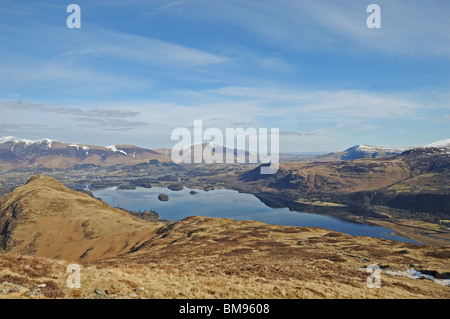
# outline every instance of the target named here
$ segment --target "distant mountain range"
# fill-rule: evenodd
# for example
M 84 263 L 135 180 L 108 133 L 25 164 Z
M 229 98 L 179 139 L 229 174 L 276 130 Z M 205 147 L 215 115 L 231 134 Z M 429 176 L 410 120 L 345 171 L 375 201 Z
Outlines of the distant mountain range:
M 363 158 L 382 158 L 391 156 L 395 156 L 407 151 L 417 149 L 438 149 L 444 151 L 450 150 L 450 139 L 445 139 L 423 146 L 419 146 L 404 148 L 393 148 L 381 147 L 366 145 L 362 144 L 353 146 L 341 152 L 330 153 L 324 155 L 320 155 L 314 158 L 314 161 L 321 161 L 352 160 Z
M 24 168 L 32 166 L 39 166 L 51 168 L 70 168 L 76 165 L 90 165 L 109 166 L 127 163 L 137 163 L 156 159 L 166 161 L 170 159 L 165 155 L 155 151 L 130 145 L 122 145 L 98 146 L 74 143 L 66 143 L 59 141 L 46 138 L 38 140 L 33 140 L 21 139 L 13 137 L 4 137 L 0 139 L 0 169 L 4 170 L 13 169 Z
M 40 167 L 66 169 L 75 167 L 77 165 L 93 165 L 105 167 L 124 164 L 137 164 L 156 160 L 164 162 L 171 162 L 171 150 L 165 149 L 152 150 L 131 145 L 121 145 L 99 146 L 75 143 L 67 143 L 47 138 L 32 140 L 17 138 L 9 136 L 0 138 L 0 170 L 22 169 L 32 167 Z M 356 145 L 341 152 L 330 153 L 324 155 L 299 157 L 295 160 L 304 160 L 324 162 L 329 161 L 344 161 L 365 158 L 378 158 L 395 156 L 407 151 L 416 150 L 430 150 L 430 152 L 450 152 L 450 139 L 446 139 L 423 146 L 406 148 L 390 148 L 365 145 Z M 192 158 L 195 152 L 223 158 L 224 163 L 227 150 L 233 154 L 236 161 L 248 163 L 251 157 L 257 158 L 257 154 L 248 151 L 235 149 L 229 150 L 225 147 L 211 143 L 204 143 L 183 148 L 183 159 Z M 283 155 L 279 158 L 283 161 Z
M 183 152 L 181 158 L 185 162 L 190 162 L 194 163 L 194 158 L 197 154 L 201 155 L 204 161 L 208 162 L 212 162 L 216 159 L 216 162 L 226 163 L 227 153 L 233 154 L 233 160 L 238 163 L 249 163 L 249 159 L 253 159 L 254 163 L 256 163 L 258 159 L 258 154 L 256 153 L 238 149 L 230 149 L 224 146 L 209 142 L 209 143 L 196 144 L 187 146 L 179 150 Z

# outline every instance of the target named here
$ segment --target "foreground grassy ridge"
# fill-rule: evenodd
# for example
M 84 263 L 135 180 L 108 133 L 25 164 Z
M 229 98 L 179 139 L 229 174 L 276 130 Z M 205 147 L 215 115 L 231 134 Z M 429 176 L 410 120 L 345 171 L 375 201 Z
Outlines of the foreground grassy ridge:
M 53 179 L 42 175 L 38 175 L 29 180 L 25 185 L 18 188 L 0 200 L 0 249 L 10 253 L 62 259 L 76 261 L 82 259 L 96 259 L 107 256 L 114 256 L 122 252 L 126 252 L 132 247 L 139 244 L 147 239 L 150 234 L 164 224 L 150 223 L 138 219 L 126 212 L 112 208 L 102 201 L 93 198 L 88 195 L 71 190 Z
M 435 270 L 442 274 L 449 270 L 448 260 L 450 255 L 449 249 L 440 247 L 427 247 L 362 237 L 354 237 L 321 229 L 272 226 L 255 222 L 239 222 L 228 220 L 197 217 L 192 217 L 160 229 L 158 235 L 150 240 L 135 252 L 116 257 L 81 264 L 81 289 L 69 289 L 66 285 L 68 262 L 43 258 L 6 255 L 0 255 L 0 283 L 6 281 L 19 284 L 31 290 L 43 282 L 47 285 L 41 298 L 92 298 L 101 297 L 94 290 L 105 292 L 102 298 L 440 298 L 450 298 L 450 288 L 431 281 L 395 277 L 382 273 L 382 287 L 378 289 L 367 289 L 366 281 L 368 274 L 364 268 L 374 263 L 391 270 L 405 270 L 409 268 Z M 0 295 L 4 298 L 31 298 L 26 292 L 20 296 Z
M 422 246 L 365 237 L 355 237 L 323 229 L 274 226 L 252 221 L 240 222 L 228 219 L 218 219 L 193 216 L 160 229 L 155 237 L 149 240 L 133 253 L 90 263 L 88 265 L 108 269 L 112 267 L 120 272 L 131 274 L 136 286 L 148 286 L 147 297 L 180 298 L 450 298 L 450 289 L 433 282 L 382 275 L 382 289 L 368 289 L 366 283 L 368 274 L 364 269 L 371 264 L 376 264 L 385 269 L 405 271 L 409 268 L 433 270 L 444 275 L 449 269 L 450 248 Z

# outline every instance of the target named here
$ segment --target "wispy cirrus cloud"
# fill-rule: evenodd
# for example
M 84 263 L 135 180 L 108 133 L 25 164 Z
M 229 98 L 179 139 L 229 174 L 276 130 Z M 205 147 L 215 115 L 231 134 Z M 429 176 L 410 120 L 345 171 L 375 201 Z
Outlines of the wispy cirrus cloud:
M 3 123 L 0 127 L 0 131 L 5 132 L 20 132 L 32 129 L 49 128 L 54 126 L 55 119 L 59 119 L 63 123 L 67 125 L 66 129 L 71 130 L 75 128 L 99 130 L 128 132 L 144 126 L 155 125 L 155 123 L 149 123 L 134 119 L 141 115 L 140 112 L 123 109 L 101 108 L 83 109 L 75 107 L 67 107 L 33 103 L 29 103 L 18 101 L 0 101 L 0 109 L 3 114 L 11 114 L 11 120 L 19 116 L 15 115 L 20 113 L 20 117 L 26 121 L 34 120 L 36 123 L 22 122 L 17 122 Z M 64 130 L 64 128 L 59 129 Z
M 10 39 L 21 39 L 15 47 L 7 46 L 0 47 L 0 65 L 2 69 L 0 73 L 0 95 L 18 88 L 24 95 L 49 95 L 49 90 L 55 95 L 67 98 L 75 95 L 89 97 L 111 94 L 117 95 L 138 92 L 142 95 L 157 87 L 161 87 L 163 82 L 172 80 L 176 83 L 182 81 L 204 81 L 205 68 L 228 63 L 227 56 L 161 39 L 106 28 L 98 25 L 86 23 L 79 32 L 71 32 L 63 25 L 55 26 L 52 20 L 48 21 L 44 19 L 38 24 L 33 25 L 33 32 L 29 32 L 30 27 L 16 27 L 20 21 L 4 27 L 1 36 Z M 25 25 L 30 24 L 24 20 Z
M 135 130 L 139 128 L 146 127 L 152 125 L 153 127 L 156 123 L 149 123 L 141 121 L 133 121 L 121 118 L 101 118 L 85 117 L 83 118 L 76 118 L 77 124 L 80 128 L 95 130 L 99 130 L 123 132 L 129 132 Z
M 158 6 L 152 10 L 148 11 L 141 16 L 146 17 L 151 16 L 153 15 L 168 14 L 174 15 L 172 14 L 178 14 L 182 13 L 182 11 L 181 7 L 187 3 L 191 2 L 187 0 L 182 0 L 184 1 L 173 1 L 168 3 L 166 2 Z
M 316 133 L 308 133 L 293 131 L 281 131 L 280 130 L 279 135 L 284 136 L 313 136 L 318 134 Z
M 383 118 L 387 117 L 413 115 L 418 110 L 423 109 L 423 104 L 417 102 L 417 98 L 414 94 L 373 92 L 362 90 L 305 90 L 300 88 L 286 89 L 247 87 L 225 87 L 210 91 L 210 93 L 215 94 L 232 99 L 237 98 L 265 105 L 267 110 L 269 111 L 276 106 L 276 111 L 283 110 L 278 116 L 290 117 L 295 114 L 299 116 L 312 116 L 317 119 L 334 119 L 342 117 L 349 118 Z
M 161 67 L 170 65 L 171 67 L 182 68 L 190 68 L 213 64 L 218 64 L 226 62 L 228 58 L 220 55 L 163 40 L 127 33 L 104 29 L 99 27 L 91 27 L 92 31 L 82 37 L 74 39 L 73 45 L 70 49 L 51 58 L 56 61 L 65 60 L 69 58 L 73 60 L 89 57 L 94 57 L 101 58 L 108 57 L 140 64 L 141 63 Z M 79 48 L 73 51 L 73 46 Z
M 450 57 L 450 34 L 441 30 L 447 30 L 450 26 L 447 13 L 450 9 L 450 3 L 443 1 L 434 1 L 425 3 L 419 0 L 405 1 L 396 1 L 380 0 L 376 2 L 381 8 L 382 28 L 375 30 L 367 28 L 366 20 L 369 15 L 366 11 L 369 2 L 354 1 L 348 0 L 340 1 L 326 0 L 320 1 L 298 0 L 278 0 L 269 2 L 259 1 L 229 1 L 211 4 L 207 1 L 201 2 L 208 7 L 209 18 L 213 17 L 220 21 L 227 21 L 259 36 L 264 41 L 285 49 L 294 49 L 300 51 L 316 50 L 333 51 L 340 54 L 358 55 L 369 54 L 373 51 L 384 54 L 402 56 L 407 58 L 433 56 Z M 193 9 L 185 14 L 196 15 Z
M 100 109 L 96 108 L 92 109 L 85 109 L 70 107 L 59 106 L 55 106 L 43 104 L 23 102 L 19 100 L 20 101 L 0 101 L 0 108 L 7 109 L 7 108 L 19 110 L 30 111 L 46 112 L 51 113 L 66 114 L 78 116 L 100 118 L 118 118 L 135 117 L 139 115 L 139 112 L 132 111 L 125 109 L 109 109 L 111 108 Z
M 2 132 L 6 133 L 15 134 L 24 132 L 28 130 L 36 130 L 48 128 L 46 125 L 33 123 L 25 123 L 13 122 L 10 122 L 6 123 L 0 123 L 0 127 Z

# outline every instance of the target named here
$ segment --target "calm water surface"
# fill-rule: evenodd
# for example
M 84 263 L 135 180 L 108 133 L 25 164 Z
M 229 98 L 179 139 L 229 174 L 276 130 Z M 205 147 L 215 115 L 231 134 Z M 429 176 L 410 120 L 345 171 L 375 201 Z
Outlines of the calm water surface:
M 270 208 L 253 195 L 225 189 L 217 189 L 209 191 L 185 188 L 180 191 L 172 191 L 166 188 L 157 187 L 149 188 L 137 188 L 133 190 L 120 190 L 114 187 L 101 190 L 93 191 L 94 195 L 114 207 L 119 206 L 123 208 L 135 211 L 153 210 L 157 212 L 162 219 L 177 221 L 189 216 L 195 215 L 207 217 L 229 218 L 237 220 L 255 220 L 270 224 L 291 226 L 314 227 L 324 228 L 354 235 L 358 235 L 388 239 L 413 243 L 418 243 L 406 238 L 394 235 L 392 230 L 382 227 L 355 223 L 328 216 L 297 212 L 291 211 L 287 208 Z M 170 198 L 166 203 L 157 199 L 159 194 L 167 194 Z M 190 194 L 191 190 L 197 191 L 194 195 Z

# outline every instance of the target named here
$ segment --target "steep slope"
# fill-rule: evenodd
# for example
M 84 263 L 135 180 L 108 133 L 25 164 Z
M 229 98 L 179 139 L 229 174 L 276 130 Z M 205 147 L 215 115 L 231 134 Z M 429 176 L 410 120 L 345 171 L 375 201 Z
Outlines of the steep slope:
M 240 181 L 251 182 L 256 182 L 263 186 L 279 189 L 289 189 L 300 194 L 315 193 L 343 193 L 378 190 L 415 178 L 427 174 L 437 178 L 442 177 L 440 185 L 435 183 L 435 187 L 439 187 L 444 190 L 449 186 L 445 182 L 445 177 L 450 170 L 450 153 L 444 149 L 432 148 L 413 148 L 391 158 L 365 158 L 349 161 L 315 162 L 281 162 L 278 172 L 272 175 L 263 175 L 259 173 L 259 167 L 245 173 L 240 177 Z
M 84 194 L 73 191 L 51 178 L 39 175 L 30 179 L 25 185 L 15 190 L 0 200 L 0 248 L 7 252 L 53 258 L 62 258 L 68 260 L 92 259 L 100 257 L 111 256 L 125 252 L 149 237 L 161 224 L 142 221 L 121 210 L 113 209 L 103 202 Z
M 287 162 L 281 163 L 277 174 L 265 176 L 258 173 L 259 167 L 242 175 L 241 180 L 249 182 L 259 181 L 265 186 L 271 187 L 275 189 L 289 189 L 300 194 L 317 193 L 315 192 L 328 193 L 333 193 L 352 192 L 377 189 L 389 186 L 408 179 L 411 175 L 411 170 L 409 165 L 400 159 L 385 160 L 383 159 L 372 159 L 370 160 L 363 159 L 349 162 L 345 161 L 317 163 L 309 162 Z

